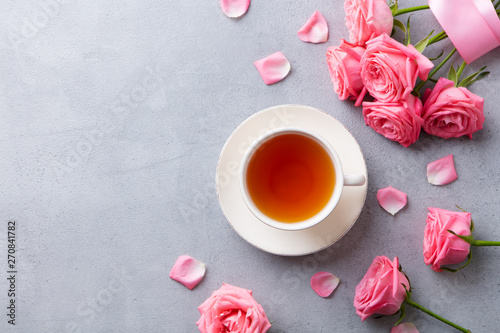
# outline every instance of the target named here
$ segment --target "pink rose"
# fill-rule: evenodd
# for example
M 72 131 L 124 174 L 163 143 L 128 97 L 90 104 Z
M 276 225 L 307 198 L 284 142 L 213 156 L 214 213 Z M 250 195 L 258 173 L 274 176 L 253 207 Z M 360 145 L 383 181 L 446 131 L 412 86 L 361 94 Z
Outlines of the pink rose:
M 467 236 L 471 235 L 471 214 L 464 212 L 457 212 L 436 208 L 428 207 L 429 212 L 427 217 L 423 247 L 424 260 L 426 265 L 431 265 L 431 268 L 436 271 L 442 271 L 441 266 L 450 265 L 459 263 L 466 259 L 470 251 L 470 244 L 447 231 L 450 230 L 454 232 L 458 235 L 462 235 Z
M 359 94 L 364 87 L 360 76 L 361 70 L 360 61 L 365 49 L 364 47 L 357 46 L 347 42 L 343 39 L 341 39 L 340 46 L 329 47 L 326 54 L 328 67 L 333 85 L 334 85 L 334 90 L 342 101 L 348 98 L 354 99 L 358 98 Z
M 393 16 L 391 10 L 385 0 L 345 0 L 344 7 L 346 15 L 345 21 L 350 35 L 350 41 L 355 44 L 363 46 L 368 40 L 384 33 L 391 34 L 393 27 Z
M 404 273 L 400 272 L 398 258 L 395 257 L 393 263 L 386 256 L 378 256 L 373 261 L 363 278 L 356 288 L 354 303 L 356 309 L 356 313 L 360 316 L 362 321 L 374 314 L 387 315 L 395 314 L 400 309 L 401 305 L 406 298 L 406 292 L 404 284 L 409 291 L 410 284 Z
M 368 92 L 376 99 L 383 102 L 396 102 L 408 98 L 414 87 L 418 76 L 421 80 L 426 80 L 433 63 L 419 52 L 411 45 L 406 46 L 396 41 L 384 33 L 378 37 L 371 40 L 366 43 L 366 50 L 361 60 L 361 78 Z
M 434 88 L 431 92 L 427 91 L 425 95 L 424 111 L 423 116 L 424 121 L 423 128 L 427 133 L 433 135 L 447 139 L 454 137 L 459 137 L 465 135 L 472 139 L 472 133 L 482 129 L 485 118 L 483 111 L 484 99 L 472 93 L 468 89 L 461 87 L 454 87 L 454 82 L 445 78 L 440 78 Z
M 201 333 L 264 333 L 271 327 L 271 325 L 261 305 L 256 302 L 252 296 L 252 291 L 226 284 L 224 284 L 221 288 L 213 292 L 211 296 L 202 304 L 198 307 L 201 317 L 196 323 Z
M 399 102 L 392 102 L 390 103 L 377 101 L 373 102 L 363 102 L 363 112 L 365 123 L 374 129 L 378 133 L 391 140 L 396 141 L 405 147 L 407 147 L 418 139 L 423 121 L 421 118 L 422 106 L 421 100 L 410 94 L 407 99 Z

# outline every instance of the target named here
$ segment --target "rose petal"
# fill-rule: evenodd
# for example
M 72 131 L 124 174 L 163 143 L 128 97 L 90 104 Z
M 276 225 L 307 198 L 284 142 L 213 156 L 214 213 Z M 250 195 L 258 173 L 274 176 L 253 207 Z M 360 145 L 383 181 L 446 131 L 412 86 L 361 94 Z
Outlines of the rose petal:
M 259 72 L 264 82 L 268 85 L 275 83 L 281 80 L 287 76 L 291 69 L 290 64 L 287 58 L 280 52 L 276 52 L 266 57 L 261 59 L 254 62 L 254 64 Z
M 336 288 L 340 282 L 339 278 L 332 274 L 328 272 L 318 272 L 312 276 L 311 281 L 310 279 L 310 284 L 312 288 L 319 296 L 324 297 L 328 297 Z
M 187 255 L 180 255 L 170 272 L 170 278 L 174 280 L 179 282 L 188 288 L 193 289 L 201 280 L 204 276 L 206 271 L 205 264 Z
M 298 32 L 298 36 L 301 40 L 305 42 L 316 43 L 322 43 L 328 41 L 328 26 L 326 21 L 322 15 L 319 11 L 315 11 L 305 24 L 300 28 Z
M 394 215 L 402 209 L 407 203 L 407 195 L 403 192 L 389 186 L 389 187 L 383 189 L 379 189 L 377 193 L 377 199 L 380 205 L 388 212 Z
M 237 18 L 245 14 L 247 11 L 250 4 L 251 0 L 220 0 L 220 3 L 223 13 L 227 16 L 231 18 Z
M 450 155 L 430 163 L 427 166 L 427 176 L 428 182 L 434 185 L 444 185 L 450 183 L 458 178 L 455 168 L 454 162 L 452 153 Z
M 410 322 L 404 322 L 406 323 L 402 323 L 396 326 L 391 329 L 391 333 L 419 333 L 419 332 L 414 324 Z

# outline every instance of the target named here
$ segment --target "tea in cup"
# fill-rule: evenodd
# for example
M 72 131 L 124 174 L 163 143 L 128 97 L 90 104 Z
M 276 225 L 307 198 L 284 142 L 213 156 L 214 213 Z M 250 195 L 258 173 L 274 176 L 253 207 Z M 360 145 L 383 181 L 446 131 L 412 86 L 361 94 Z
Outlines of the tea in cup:
M 335 150 L 324 138 L 310 131 L 296 128 L 284 128 L 270 132 L 259 139 L 250 146 L 244 156 L 240 172 L 240 185 L 245 203 L 250 210 L 258 219 L 272 227 L 284 230 L 299 230 L 311 227 L 322 221 L 331 213 L 338 203 L 344 186 L 359 186 L 365 183 L 365 175 L 344 175 L 339 157 Z

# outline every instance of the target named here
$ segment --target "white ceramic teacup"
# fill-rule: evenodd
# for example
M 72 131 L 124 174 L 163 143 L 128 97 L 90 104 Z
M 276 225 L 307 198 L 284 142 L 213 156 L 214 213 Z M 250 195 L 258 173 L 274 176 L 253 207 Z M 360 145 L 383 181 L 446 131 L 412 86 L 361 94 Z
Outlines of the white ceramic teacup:
M 319 135 L 308 130 L 296 128 L 281 128 L 272 131 L 261 137 L 252 144 L 247 150 L 243 158 L 240 170 L 240 183 L 241 193 L 245 203 L 249 209 L 259 220 L 268 225 L 277 229 L 293 231 L 309 228 L 321 222 L 332 212 L 339 202 L 344 186 L 360 186 L 365 184 L 365 176 L 361 174 L 344 174 L 341 162 L 337 153 L 330 143 Z M 326 152 L 332 163 L 335 174 L 335 180 L 333 190 L 328 201 L 318 213 L 306 219 L 295 222 L 283 222 L 270 217 L 264 213 L 259 209 L 249 193 L 249 187 L 247 181 L 247 177 L 248 165 L 255 153 L 268 141 L 279 136 L 287 134 L 293 134 L 303 136 L 312 140 L 318 144 Z

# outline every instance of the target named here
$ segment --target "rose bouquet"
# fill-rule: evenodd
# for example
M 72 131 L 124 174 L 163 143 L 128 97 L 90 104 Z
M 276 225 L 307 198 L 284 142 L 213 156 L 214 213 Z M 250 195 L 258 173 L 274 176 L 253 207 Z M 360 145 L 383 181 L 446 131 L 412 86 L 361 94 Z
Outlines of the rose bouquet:
M 447 139 L 464 136 L 472 138 L 472 134 L 481 129 L 485 120 L 483 109 L 485 100 L 471 92 L 466 87 L 487 75 L 484 67 L 463 79 L 466 65 L 494 47 L 500 46 L 500 23 L 498 19 L 500 0 L 495 0 L 494 4 L 487 0 L 429 0 L 429 5 L 400 9 L 396 0 L 389 5 L 385 0 L 345 0 L 346 24 L 349 31 L 349 42 L 341 39 L 340 44 L 327 49 L 327 62 L 334 90 L 341 100 L 354 100 L 356 106 L 362 106 L 366 124 L 385 137 L 407 147 L 417 140 L 422 129 L 429 134 Z M 399 324 L 404 317 L 406 305 L 414 307 L 463 332 L 470 331 L 434 313 L 413 301 L 410 281 L 402 270 L 397 257 L 392 261 L 382 255 L 374 259 L 355 291 L 354 306 L 362 321 L 373 315 L 393 315 L 399 313 L 400 318 L 391 332 L 419 332 L 412 323 Z M 424 261 L 435 271 L 458 271 L 446 266 L 467 261 L 460 269 L 468 265 L 471 258 L 471 246 L 500 246 L 500 242 L 479 241 L 472 237 L 474 226 L 470 213 L 448 211 L 437 208 L 429 208 L 424 241 Z M 254 299 L 250 290 L 224 284 L 198 307 L 200 317 L 196 324 L 201 333 L 237 332 L 266 333 L 271 326 L 262 306 Z M 399 15 L 431 8 L 445 31 L 436 34 L 432 32 L 413 46 L 410 41 L 410 20 L 405 24 L 394 18 Z M 189 256 L 180 256 L 170 274 L 171 278 L 192 289 L 202 280 L 205 273 L 205 265 Z M 272 84 L 282 80 L 290 71 L 290 63 L 281 52 L 276 52 L 254 63 L 265 83 Z M 328 41 L 328 28 L 324 18 L 317 10 L 298 32 L 299 39 L 309 43 L 322 43 Z M 444 185 L 456 179 L 452 155 L 428 164 L 428 179 L 431 184 Z M 378 191 L 377 197 L 382 207 L 393 215 L 406 205 L 407 197 L 404 192 L 389 187 Z M 320 297 L 329 297 L 339 284 L 339 278 L 330 273 L 321 271 L 312 276 L 310 286 Z M 436 67 L 433 62 L 443 55 L 431 60 L 423 54 L 426 47 L 449 37 L 455 47 Z M 246 14 L 251 0 L 220 0 L 222 12 L 229 17 L 236 18 Z M 457 22 L 463 22 L 470 14 L 484 36 L 477 37 L 464 30 L 462 34 L 457 34 Z M 457 50 L 465 61 L 456 68 L 451 64 L 447 78 L 433 79 L 434 75 L 453 57 Z M 403 43 L 393 39 L 395 28 L 402 30 L 405 36 Z M 459 19 L 449 20 L 455 13 L 446 13 L 446 7 L 457 8 Z M 424 84 L 436 84 L 421 94 Z M 495 34 L 488 35 L 488 28 Z M 479 4 L 483 5 L 479 14 Z
M 467 64 L 465 60 L 457 69 L 451 64 L 448 77 L 436 80 L 432 77 L 450 60 L 457 50 L 453 49 L 437 66 L 428 58 L 422 54 L 426 47 L 449 37 L 445 31 L 436 34 L 432 32 L 413 46 L 410 42 L 410 19 L 406 25 L 393 17 L 411 12 L 430 8 L 426 5 L 399 10 L 397 1 L 388 5 L 385 0 L 346 0 L 344 4 L 346 15 L 346 25 L 349 31 L 350 43 L 342 39 L 339 46 L 331 46 L 326 53 L 328 67 L 335 92 L 341 100 L 351 99 L 355 101 L 355 106 L 362 106 L 365 123 L 380 134 L 407 147 L 417 140 L 422 129 L 428 134 L 447 139 L 464 136 L 471 138 L 473 133 L 481 129 L 485 120 L 483 108 L 485 100 L 466 89 L 469 85 L 486 76 L 485 67 L 463 79 L 462 75 Z M 461 38 L 457 39 L 453 33 L 457 31 L 457 27 L 446 24 L 449 15 L 436 15 L 443 27 L 450 30 L 451 39 L 459 48 L 459 53 L 470 62 L 482 54 L 479 49 L 474 58 L 466 57 L 467 51 Z M 403 44 L 394 39 L 395 28 L 401 29 L 405 35 Z M 434 88 L 429 88 L 421 94 L 421 90 L 425 84 L 435 82 Z M 442 14 L 441 8 L 433 8 L 434 14 Z M 493 10 L 500 7 L 500 2 L 496 2 L 495 7 L 490 3 Z M 373 100 L 365 100 L 368 94 Z

